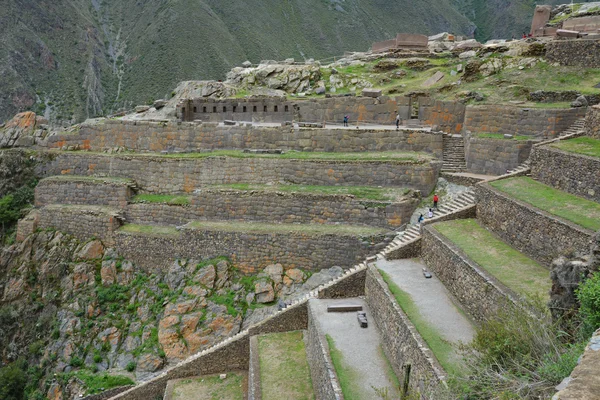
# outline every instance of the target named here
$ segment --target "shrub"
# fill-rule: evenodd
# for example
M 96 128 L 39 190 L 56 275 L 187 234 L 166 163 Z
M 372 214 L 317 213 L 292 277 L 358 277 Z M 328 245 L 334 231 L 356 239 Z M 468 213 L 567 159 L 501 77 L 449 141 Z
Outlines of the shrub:
M 15 364 L 12 364 L 8 366 L 0 369 L 0 399 L 7 400 L 21 400 L 24 394 L 24 390 L 27 382 L 27 377 L 24 371 Z
M 70 362 L 70 366 L 77 368 L 77 367 L 81 367 L 84 363 L 82 359 L 76 356 L 75 356 L 71 358 Z
M 126 365 L 126 370 L 130 372 L 133 372 L 136 368 L 136 363 L 132 361 Z
M 597 272 L 580 285 L 576 293 L 578 299 L 580 303 L 580 315 L 583 325 L 581 333 L 584 338 L 589 338 L 596 329 L 600 328 L 600 273 Z

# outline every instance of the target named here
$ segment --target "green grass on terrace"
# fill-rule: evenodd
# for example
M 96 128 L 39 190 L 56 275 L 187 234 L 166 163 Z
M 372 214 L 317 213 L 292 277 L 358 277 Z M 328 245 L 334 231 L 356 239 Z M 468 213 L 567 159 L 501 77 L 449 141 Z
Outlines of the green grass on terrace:
M 495 133 L 479 133 L 475 135 L 478 138 L 488 138 L 493 139 L 510 140 L 525 141 L 535 139 L 532 137 L 520 135 L 517 135 L 510 139 L 505 138 L 503 134 Z
M 296 193 L 306 193 L 328 195 L 352 195 L 357 198 L 378 201 L 393 201 L 398 200 L 409 193 L 408 189 L 386 188 L 355 186 L 325 186 L 303 185 L 275 185 L 253 184 L 227 184 L 225 185 L 218 185 L 214 187 L 217 188 L 239 190 L 254 190 L 277 191 Z
M 398 304 L 411 321 L 430 348 L 439 362 L 446 371 L 453 375 L 462 375 L 462 371 L 459 363 L 455 356 L 455 350 L 451 344 L 443 338 L 437 330 L 426 321 L 420 313 L 418 308 L 413 301 L 411 296 L 394 283 L 392 278 L 388 274 L 381 270 L 379 271 Z
M 226 379 L 222 380 L 218 375 L 212 376 L 206 376 L 195 378 L 184 379 L 175 383 L 171 399 L 174 400 L 202 399 L 235 400 L 242 400 L 244 397 L 244 388 L 246 384 L 244 376 L 239 373 L 227 373 Z
M 314 399 L 312 384 L 302 331 L 289 332 L 264 335 L 258 337 L 260 376 L 262 396 L 263 400 L 276 400 L 280 399 L 299 400 L 307 400 Z
M 327 333 L 326 337 L 332 362 L 342 390 L 345 399 L 361 399 L 361 389 L 359 383 L 359 377 L 358 372 L 351 368 L 344 360 L 342 352 L 336 347 L 334 339 L 329 335 Z
M 180 195 L 174 195 L 152 194 L 140 194 L 135 196 L 132 200 L 133 203 L 159 203 L 173 205 L 185 205 L 190 204 L 191 198 L 190 196 Z
M 465 220 L 458 220 L 439 223 L 432 225 L 435 229 L 459 247 L 467 256 L 502 283 L 517 293 L 527 298 L 538 299 L 547 299 L 551 287 L 550 272 L 535 261 L 509 246 L 479 224 L 476 220 L 469 219 Z
M 119 177 L 106 177 L 90 176 L 68 175 L 57 175 L 42 179 L 48 181 L 59 181 L 80 182 L 103 183 L 114 183 L 125 184 L 132 183 L 131 179 Z
M 561 141 L 550 144 L 551 147 L 557 148 L 564 151 L 600 158 L 600 140 L 589 137 L 579 137 L 575 138 Z
M 490 183 L 491 186 L 515 198 L 547 212 L 570 221 L 585 228 L 590 229 L 595 231 L 600 229 L 600 204 L 556 189 L 552 187 L 536 181 L 528 177 L 518 177 L 508 179 L 495 181 Z
M 128 224 L 124 224 L 119 230 L 123 232 L 131 233 L 136 234 L 143 234 L 163 236 L 175 236 L 179 235 L 179 231 L 175 227 L 159 226 L 146 225 Z
M 310 235 L 329 235 L 352 236 L 369 236 L 381 234 L 388 232 L 384 229 L 365 226 L 341 225 L 309 224 L 275 224 L 248 222 L 231 221 L 227 222 L 196 221 L 185 225 L 185 228 L 204 230 L 233 232 L 237 231 L 259 233 L 300 233 Z

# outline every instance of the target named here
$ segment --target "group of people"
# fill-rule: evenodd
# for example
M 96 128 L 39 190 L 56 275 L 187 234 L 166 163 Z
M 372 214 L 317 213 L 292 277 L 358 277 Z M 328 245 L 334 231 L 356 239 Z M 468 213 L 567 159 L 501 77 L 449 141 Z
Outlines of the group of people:
M 344 115 L 343 120 L 343 125 L 344 127 L 348 127 L 349 120 L 349 116 L 348 115 Z M 395 121 L 396 123 L 396 129 L 400 129 L 399 128 L 401 120 L 399 113 L 398 115 L 397 113 Z
M 433 201 L 433 206 L 428 210 L 427 217 L 429 218 L 433 218 L 434 214 L 434 209 L 438 211 L 438 208 L 439 198 L 437 194 L 434 194 Z M 420 214 L 417 223 L 420 227 L 423 222 L 425 218 L 423 214 Z

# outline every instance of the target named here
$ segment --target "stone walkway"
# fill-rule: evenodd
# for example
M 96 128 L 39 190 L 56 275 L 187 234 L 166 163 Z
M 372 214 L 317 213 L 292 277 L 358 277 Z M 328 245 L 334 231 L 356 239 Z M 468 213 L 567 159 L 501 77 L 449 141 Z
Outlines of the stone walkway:
M 351 369 L 350 378 L 356 382 L 355 388 L 358 393 L 356 397 L 350 397 L 354 400 L 371 400 L 380 398 L 373 388 L 388 388 L 389 398 L 399 398 L 398 390 L 389 375 L 389 368 L 382 352 L 380 334 L 375 325 L 365 301 L 359 298 L 339 299 L 332 300 L 310 299 L 310 305 L 324 334 L 331 336 L 335 343 L 335 347 L 342 353 L 345 364 Z M 337 313 L 328 313 L 326 307 L 331 304 L 359 304 L 363 306 L 363 311 L 366 311 L 369 322 L 368 328 L 360 328 L 357 319 L 357 312 Z
M 409 259 L 388 261 L 383 259 L 377 261 L 376 266 L 388 274 L 393 281 L 405 292 L 409 294 L 421 315 L 428 323 L 445 340 L 456 345 L 460 342 L 467 343 L 471 341 L 474 335 L 474 329 L 471 322 L 453 301 L 451 295 L 439 279 L 434 276 L 430 279 L 425 279 L 422 269 L 427 267 L 421 259 Z
M 392 131 L 396 130 L 395 125 L 360 123 L 358 130 L 387 130 Z M 250 124 L 255 127 L 281 127 L 281 123 L 269 123 L 246 121 L 235 121 L 236 123 L 241 125 Z M 353 130 L 357 130 L 356 123 L 355 121 L 352 125 L 350 122 L 348 127 L 344 127 L 342 123 L 326 123 L 325 128 L 328 129 Z M 411 126 L 401 125 L 398 130 L 408 130 L 431 131 L 431 127 L 427 126 Z M 219 122 L 218 126 L 226 126 L 223 122 Z M 294 124 L 294 128 L 299 128 L 298 124 Z

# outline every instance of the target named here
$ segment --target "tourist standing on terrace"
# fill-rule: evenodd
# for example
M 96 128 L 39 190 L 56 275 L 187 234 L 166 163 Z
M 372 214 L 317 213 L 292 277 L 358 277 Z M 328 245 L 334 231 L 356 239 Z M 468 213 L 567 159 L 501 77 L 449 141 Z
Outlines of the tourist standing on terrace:
M 437 194 L 434 194 L 433 201 L 433 208 L 436 208 L 434 209 L 438 210 L 438 206 L 439 198 Z
M 400 116 L 401 115 L 397 114 L 396 119 L 396 129 L 399 129 L 400 120 Z
M 344 127 L 348 127 L 348 122 L 349 118 L 348 115 L 345 115 L 343 121 Z

